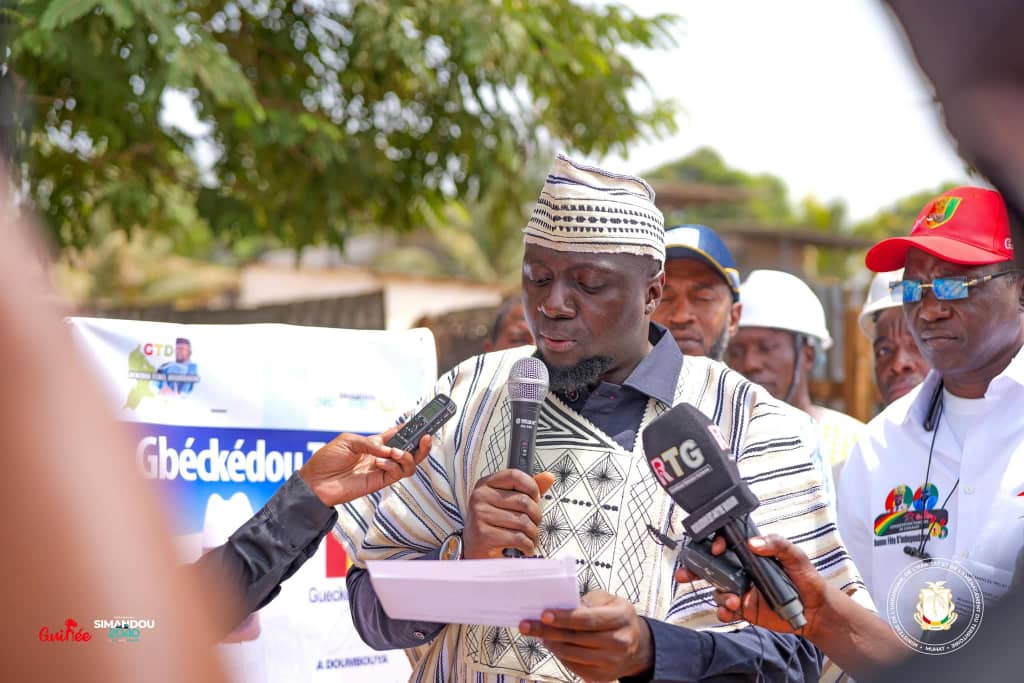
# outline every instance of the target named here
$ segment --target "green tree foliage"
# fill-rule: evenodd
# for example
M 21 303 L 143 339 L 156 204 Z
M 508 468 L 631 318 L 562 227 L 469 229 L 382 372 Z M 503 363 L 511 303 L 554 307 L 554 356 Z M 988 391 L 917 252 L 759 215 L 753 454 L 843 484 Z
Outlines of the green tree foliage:
M 644 176 L 651 181 L 676 181 L 698 184 L 703 184 L 742 189 L 748 193 L 747 199 L 735 202 L 719 202 L 703 204 L 689 208 L 683 214 L 665 217 L 672 222 L 707 223 L 712 226 L 717 223 L 742 221 L 770 226 L 779 226 L 793 223 L 796 218 L 788 196 L 788 190 L 782 178 L 766 173 L 753 174 L 728 166 L 717 150 L 703 147 L 680 159 L 657 168 Z
M 451 202 L 439 217 L 428 217 L 425 228 L 401 240 L 400 245 L 381 254 L 373 265 L 379 269 L 399 272 L 457 277 L 492 283 L 503 283 L 510 287 L 518 283 L 520 278 L 523 248 L 521 230 L 527 219 L 526 213 L 535 201 L 550 166 L 551 154 L 539 154 L 528 160 L 524 169 L 523 180 L 500 191 L 492 191 L 478 201 L 470 203 Z
M 145 228 L 194 245 L 213 235 L 221 244 L 270 235 L 292 247 L 321 242 L 341 244 L 354 230 L 377 226 L 404 230 L 438 218 L 453 197 L 470 200 L 487 197 L 498 215 L 519 199 L 526 159 L 554 141 L 585 155 L 623 152 L 629 142 L 672 129 L 674 105 L 661 99 L 639 109 L 627 93 L 645 83 L 622 49 L 664 46 L 674 19 L 667 14 L 645 19 L 618 5 L 597 7 L 560 0 L 527 3 L 522 0 L 382 0 L 377 2 L 298 0 L 14 0 L 5 14 L 15 31 L 0 69 L 16 80 L 29 126 L 19 169 L 31 200 L 61 246 L 84 247 L 97 233 Z M 195 161 L 196 140 L 161 120 L 162 99 L 168 88 L 184 92 L 209 130 L 204 139 L 216 152 L 211 169 L 199 169 Z

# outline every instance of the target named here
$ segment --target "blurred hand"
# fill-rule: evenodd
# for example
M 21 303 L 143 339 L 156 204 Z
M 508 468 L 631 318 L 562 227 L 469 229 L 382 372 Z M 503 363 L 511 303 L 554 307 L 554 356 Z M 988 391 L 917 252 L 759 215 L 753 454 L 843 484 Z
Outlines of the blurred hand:
M 525 621 L 520 624 L 520 633 L 542 640 L 545 646 L 569 669 L 588 682 L 613 681 L 623 677 L 642 673 L 652 668 L 654 662 L 653 645 L 649 627 L 637 614 L 633 605 L 628 600 L 599 589 L 582 596 L 580 607 L 572 610 L 546 610 L 539 621 Z
M 519 470 L 506 469 L 479 480 L 472 491 L 469 501 L 465 528 L 463 532 L 464 558 L 469 559 L 500 558 L 505 548 L 517 548 L 527 557 L 535 555 L 539 542 L 539 525 L 541 521 L 540 497 L 554 483 L 554 475 L 544 472 L 532 477 Z
M 793 582 L 800 597 L 808 624 L 800 633 L 809 637 L 815 629 L 819 610 L 826 604 L 829 587 L 802 550 L 782 536 L 773 534 L 762 537 L 754 537 L 748 540 L 748 545 L 755 554 L 778 559 Z M 793 633 L 792 628 L 771 609 L 755 586 L 742 597 L 732 593 L 715 591 L 714 598 L 718 606 L 718 617 L 721 621 L 730 622 L 739 619 L 780 633 Z M 679 583 L 700 580 L 697 576 L 681 567 L 674 576 Z M 712 545 L 712 554 L 719 555 L 725 552 L 726 545 L 724 537 L 717 537 Z
M 354 500 L 385 488 L 412 474 L 419 463 L 430 453 L 431 438 L 428 434 L 421 438 L 416 455 L 383 445 L 404 425 L 398 425 L 378 435 L 367 437 L 353 434 L 343 433 L 317 451 L 299 471 L 300 476 L 323 503 L 330 507 Z

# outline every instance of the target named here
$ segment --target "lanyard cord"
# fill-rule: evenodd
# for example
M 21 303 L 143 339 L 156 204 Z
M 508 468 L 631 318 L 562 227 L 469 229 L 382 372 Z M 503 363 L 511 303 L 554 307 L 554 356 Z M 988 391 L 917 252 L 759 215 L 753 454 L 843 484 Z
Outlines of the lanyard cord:
M 926 488 L 929 484 L 930 473 L 935 443 L 944 407 L 943 401 L 940 393 L 936 412 L 932 439 L 930 445 L 925 480 L 921 487 L 923 508 L 926 494 Z M 930 539 L 932 526 L 935 522 L 931 521 L 926 529 L 916 551 L 907 553 L 929 562 L 932 558 L 925 551 L 927 543 Z M 958 477 L 939 509 L 945 509 L 951 497 L 958 487 L 960 478 Z M 940 383 L 939 392 L 943 389 Z M 907 546 L 905 551 L 911 547 Z

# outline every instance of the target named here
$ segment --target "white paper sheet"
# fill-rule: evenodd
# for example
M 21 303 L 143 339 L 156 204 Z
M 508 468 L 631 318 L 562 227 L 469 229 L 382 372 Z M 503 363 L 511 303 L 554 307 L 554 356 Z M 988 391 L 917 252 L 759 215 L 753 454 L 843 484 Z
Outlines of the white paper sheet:
M 367 566 L 374 589 L 391 619 L 516 627 L 523 619 L 539 619 L 544 609 L 572 609 L 579 606 L 575 559 L 571 558 L 553 559 L 523 558 L 449 561 L 368 561 Z

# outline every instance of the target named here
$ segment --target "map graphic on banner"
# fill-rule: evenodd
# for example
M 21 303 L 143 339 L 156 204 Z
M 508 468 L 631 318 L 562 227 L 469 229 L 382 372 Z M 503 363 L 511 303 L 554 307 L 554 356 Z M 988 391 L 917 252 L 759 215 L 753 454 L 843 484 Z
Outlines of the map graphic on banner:
M 136 433 L 134 457 L 140 476 L 150 481 L 165 501 L 183 562 L 194 561 L 204 552 L 225 542 L 318 448 L 341 432 L 379 433 L 431 392 L 436 378 L 436 353 L 432 335 L 424 329 L 399 332 L 342 330 L 280 325 L 193 325 L 81 318 L 70 318 L 73 334 L 121 420 L 131 424 Z M 238 683 L 399 681 L 408 679 L 410 667 L 403 651 L 375 652 L 362 642 L 351 623 L 345 579 L 350 562 L 341 546 L 329 533 L 317 553 L 283 584 L 277 599 L 245 620 L 218 646 L 227 667 Z

